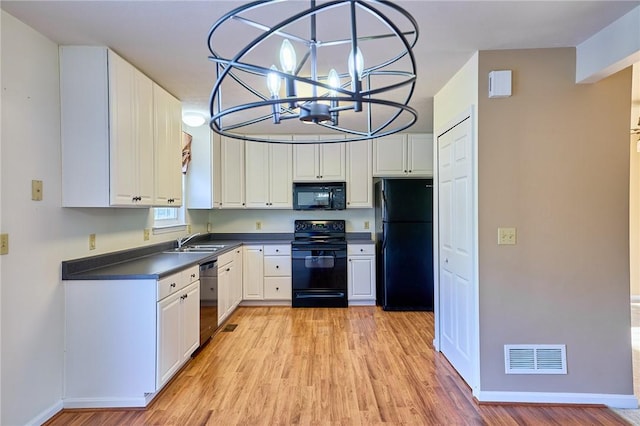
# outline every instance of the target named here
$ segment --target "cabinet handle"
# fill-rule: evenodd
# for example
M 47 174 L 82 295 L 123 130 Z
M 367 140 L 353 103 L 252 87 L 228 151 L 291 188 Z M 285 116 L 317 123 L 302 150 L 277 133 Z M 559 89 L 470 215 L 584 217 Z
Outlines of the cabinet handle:
M 274 250 L 277 252 L 279 252 L 279 249 Z
M 175 288 L 176 287 L 176 283 L 171 283 L 170 286 L 171 288 Z
M 196 275 L 194 272 L 192 275 L 191 273 L 191 278 L 195 278 L 196 276 Z
M 227 272 L 230 271 L 230 268 L 227 268 L 226 270 Z
M 185 294 L 184 297 L 186 300 L 188 298 L 188 294 Z
M 279 269 L 279 265 L 276 265 L 276 269 Z
M 262 249 L 259 249 L 260 252 L 262 252 Z
M 364 251 L 361 247 L 360 251 L 363 252 Z
M 279 291 L 279 287 L 276 287 L 276 291 Z
M 412 170 L 409 170 L 409 173 L 412 173 Z

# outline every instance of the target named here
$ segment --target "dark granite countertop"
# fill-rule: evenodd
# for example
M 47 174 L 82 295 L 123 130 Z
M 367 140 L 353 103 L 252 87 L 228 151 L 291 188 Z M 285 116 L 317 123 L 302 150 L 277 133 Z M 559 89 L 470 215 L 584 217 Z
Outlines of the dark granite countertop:
M 194 252 L 168 252 L 176 248 L 176 242 L 172 241 L 148 246 L 66 261 L 62 261 L 62 280 L 111 280 L 134 279 L 158 279 L 189 267 L 207 262 L 243 244 L 259 244 L 263 245 L 280 244 L 290 244 L 293 239 L 293 234 L 285 233 L 261 234 L 251 233 L 226 234 L 208 234 L 192 239 L 189 244 L 200 244 L 211 242 L 218 244 L 225 244 L 225 248 L 212 253 Z M 370 233 L 347 233 L 347 239 L 348 243 L 363 243 L 372 242 Z

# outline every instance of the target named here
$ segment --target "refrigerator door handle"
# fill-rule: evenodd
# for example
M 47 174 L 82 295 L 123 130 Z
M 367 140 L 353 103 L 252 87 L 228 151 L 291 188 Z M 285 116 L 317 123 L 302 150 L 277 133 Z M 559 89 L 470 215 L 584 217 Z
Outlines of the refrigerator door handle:
M 383 222 L 386 221 L 387 211 L 387 200 L 386 198 L 384 189 L 381 190 L 382 206 L 382 218 Z

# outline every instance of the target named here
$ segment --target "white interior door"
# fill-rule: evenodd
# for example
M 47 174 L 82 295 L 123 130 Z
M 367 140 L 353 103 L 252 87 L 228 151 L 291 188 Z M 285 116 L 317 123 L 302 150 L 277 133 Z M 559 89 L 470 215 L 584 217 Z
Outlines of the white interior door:
M 471 117 L 467 117 L 438 138 L 438 179 L 439 257 L 439 313 L 440 349 L 466 382 L 473 387 L 473 382 L 477 345 L 475 337 L 477 326 L 475 281 L 474 276 L 474 255 L 473 160 L 473 154 Z

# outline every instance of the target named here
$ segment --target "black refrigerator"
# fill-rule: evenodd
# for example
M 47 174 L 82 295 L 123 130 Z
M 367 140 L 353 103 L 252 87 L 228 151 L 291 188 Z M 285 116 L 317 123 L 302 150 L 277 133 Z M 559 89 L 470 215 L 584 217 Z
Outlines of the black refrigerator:
M 433 189 L 431 179 L 383 179 L 375 183 L 375 205 L 377 277 L 377 304 L 382 306 L 384 310 L 409 311 L 432 311 L 434 305 L 433 264 Z

